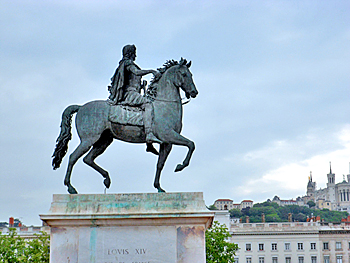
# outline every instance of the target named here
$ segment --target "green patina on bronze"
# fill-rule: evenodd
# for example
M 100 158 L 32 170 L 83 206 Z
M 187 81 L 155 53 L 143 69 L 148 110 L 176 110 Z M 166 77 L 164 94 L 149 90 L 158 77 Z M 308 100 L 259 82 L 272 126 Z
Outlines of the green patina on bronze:
M 109 99 L 105 101 L 99 100 L 89 102 L 82 106 L 78 105 L 72 105 L 67 107 L 62 114 L 61 129 L 54 152 L 52 164 L 54 169 L 58 169 L 68 149 L 68 143 L 71 138 L 71 122 L 73 113 L 77 114 L 75 119 L 77 131 L 80 138 L 80 144 L 70 156 L 64 183 L 67 187 L 70 194 L 77 194 L 76 190 L 71 184 L 71 175 L 73 167 L 79 158 L 86 154 L 83 161 L 102 175 L 104 179 L 103 183 L 108 189 L 112 183 L 108 172 L 96 164 L 94 160 L 105 151 L 115 138 L 130 143 L 147 143 L 147 151 L 158 154 L 151 142 L 159 143 L 160 147 L 154 183 L 154 187 L 160 192 L 165 192 L 160 185 L 160 174 L 173 145 L 187 146 L 188 151 L 184 161 L 176 166 L 175 172 L 181 171 L 189 165 L 191 157 L 195 149 L 194 142 L 181 135 L 182 125 L 182 102 L 180 94 L 180 89 L 184 91 L 187 98 L 195 98 L 198 94 L 190 70 L 191 62 L 187 63 L 186 59 L 181 59 L 179 62 L 172 60 L 166 62 L 163 67 L 157 70 L 141 70 L 134 62 L 136 55 L 136 46 L 128 45 L 123 48 L 123 57 L 112 79 Z M 128 112 L 124 117 L 114 116 L 121 113 L 121 107 L 134 107 L 136 114 L 143 114 L 143 127 L 140 121 L 133 122 L 133 113 Z M 142 88 L 146 90 L 146 83 L 141 81 L 141 77 L 151 72 L 155 77 L 143 97 L 140 93 Z
M 171 214 L 171 216 L 176 216 L 187 211 L 199 210 L 206 210 L 206 209 L 201 193 L 180 193 L 160 194 L 149 193 L 145 194 L 117 194 L 95 195 L 54 195 L 54 199 L 50 210 L 52 214 L 63 214 L 72 216 L 79 215 L 83 217 L 88 216 L 91 221 L 91 226 L 96 226 L 94 219 L 98 219 L 100 215 L 109 216 L 132 216 L 139 213 L 158 214 Z

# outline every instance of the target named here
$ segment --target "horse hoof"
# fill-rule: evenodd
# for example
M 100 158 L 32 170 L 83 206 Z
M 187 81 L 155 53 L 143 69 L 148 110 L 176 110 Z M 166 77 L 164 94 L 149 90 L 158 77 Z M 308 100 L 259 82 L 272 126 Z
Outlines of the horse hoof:
M 175 172 L 178 172 L 183 170 L 184 166 L 180 164 L 179 163 L 176 167 Z
M 68 186 L 68 193 L 71 194 L 78 194 L 78 193 L 74 187 L 70 186 Z
M 158 193 L 165 193 L 165 190 L 160 187 L 158 189 Z
M 104 185 L 107 187 L 105 188 L 109 188 L 111 184 L 111 182 L 110 178 L 106 178 L 105 180 L 104 178 Z

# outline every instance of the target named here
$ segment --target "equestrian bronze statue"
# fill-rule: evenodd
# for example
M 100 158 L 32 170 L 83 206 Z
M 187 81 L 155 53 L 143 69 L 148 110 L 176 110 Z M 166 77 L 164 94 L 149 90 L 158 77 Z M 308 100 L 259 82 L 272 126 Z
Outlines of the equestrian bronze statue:
M 86 154 L 82 161 L 104 176 L 104 184 L 108 189 L 112 183 L 108 172 L 96 164 L 94 160 L 105 151 L 114 139 L 132 143 L 147 143 L 147 151 L 159 155 L 154 182 L 154 186 L 160 192 L 165 192 L 160 185 L 160 176 L 166 160 L 174 144 L 188 147 L 188 151 L 183 163 L 177 165 L 175 172 L 181 171 L 188 166 L 195 147 L 194 142 L 181 135 L 183 103 L 180 94 L 180 88 L 184 91 L 187 99 L 195 98 L 198 93 L 189 70 L 191 63 L 182 58 L 179 62 L 173 60 L 167 61 L 158 71 L 152 70 L 141 70 L 134 62 L 136 55 L 136 48 L 132 45 L 123 47 L 123 56 L 109 86 L 110 95 L 108 100 L 98 100 L 89 102 L 84 105 L 70 105 L 63 111 L 60 134 L 57 139 L 52 161 L 53 169 L 58 169 L 68 149 L 68 143 L 71 138 L 71 125 L 72 115 L 76 113 L 75 121 L 77 132 L 80 138 L 80 143 L 70 156 L 64 183 L 68 188 L 69 194 L 77 194 L 76 190 L 71 184 L 70 180 L 73 167 L 79 158 Z M 145 82 L 141 83 L 141 77 L 151 72 L 154 76 L 147 90 Z M 152 143 L 160 143 L 159 154 L 154 148 Z M 141 89 L 147 91 L 141 96 Z

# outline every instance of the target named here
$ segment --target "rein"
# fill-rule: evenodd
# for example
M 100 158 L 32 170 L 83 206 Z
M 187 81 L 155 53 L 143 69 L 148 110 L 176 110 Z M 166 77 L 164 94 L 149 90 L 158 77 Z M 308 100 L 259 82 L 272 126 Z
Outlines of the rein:
M 190 102 L 191 100 L 191 99 L 190 97 L 187 101 L 183 102 L 182 101 L 187 98 L 181 98 L 181 100 L 177 100 L 171 101 L 173 100 L 167 100 L 157 99 L 157 98 L 150 95 L 148 95 L 146 96 L 156 101 L 169 102 L 182 103 L 180 104 L 184 105 Z

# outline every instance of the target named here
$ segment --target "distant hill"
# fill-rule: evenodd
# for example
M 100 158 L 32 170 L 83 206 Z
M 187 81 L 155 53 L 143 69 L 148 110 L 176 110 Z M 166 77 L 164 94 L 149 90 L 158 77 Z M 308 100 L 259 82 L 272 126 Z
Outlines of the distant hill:
M 272 202 L 266 202 L 262 203 L 257 203 L 251 208 L 242 209 L 242 212 L 238 209 L 233 209 L 229 211 L 231 218 L 241 218 L 242 222 L 246 222 L 246 216 L 249 216 L 249 222 L 254 223 L 262 222 L 262 216 L 264 213 L 266 222 L 288 222 L 288 214 L 291 213 L 292 215 L 292 221 L 306 222 L 308 217 L 314 216 L 315 217 L 320 215 L 321 221 L 330 222 L 340 222 L 343 218 L 347 218 L 349 214 L 346 212 L 331 211 L 327 209 L 320 210 L 316 209 L 311 209 L 305 206 L 292 205 L 280 206 L 276 203 Z

